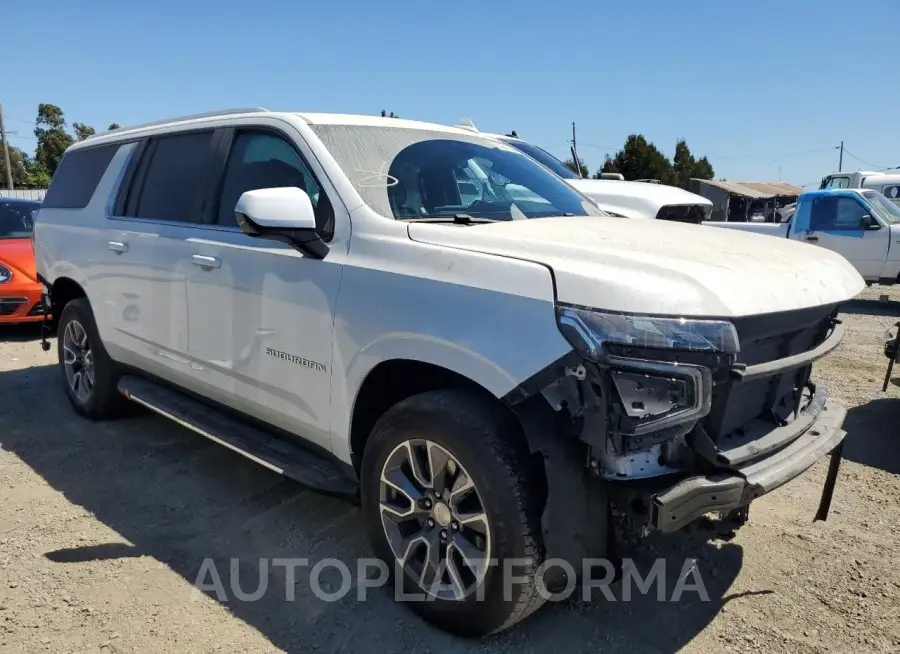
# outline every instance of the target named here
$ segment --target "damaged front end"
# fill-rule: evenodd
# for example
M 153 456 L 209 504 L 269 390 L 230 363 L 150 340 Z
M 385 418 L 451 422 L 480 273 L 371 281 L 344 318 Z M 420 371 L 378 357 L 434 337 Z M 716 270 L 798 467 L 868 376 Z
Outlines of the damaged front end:
M 754 499 L 785 484 L 832 451 L 832 469 L 818 516 L 824 519 L 837 472 L 845 410 L 826 405 L 826 389 L 810 380 L 812 363 L 837 348 L 843 336 L 836 305 L 727 320 L 716 320 L 615 314 L 582 307 L 559 306 L 559 327 L 575 351 L 554 369 L 555 379 L 546 371 L 532 387 L 534 396 L 540 395 L 555 417 L 556 439 L 580 452 L 580 457 L 569 454 L 589 475 L 548 469 L 548 511 L 565 506 L 565 498 L 553 497 L 555 474 L 597 479 L 597 490 L 634 524 L 664 532 L 675 531 L 706 514 L 743 512 Z M 560 444 L 551 442 L 548 429 L 541 435 L 525 420 L 525 427 L 532 449 L 559 453 Z

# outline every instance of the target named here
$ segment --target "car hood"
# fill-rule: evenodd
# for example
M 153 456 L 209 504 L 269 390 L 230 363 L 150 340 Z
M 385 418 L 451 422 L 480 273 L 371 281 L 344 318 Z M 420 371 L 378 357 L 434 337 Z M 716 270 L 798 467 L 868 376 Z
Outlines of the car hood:
M 471 226 L 454 226 L 419 223 L 409 225 L 409 237 L 416 241 L 527 260 L 546 265 L 553 271 L 557 297 L 560 302 L 624 312 L 692 316 L 736 317 L 799 309 L 843 302 L 857 295 L 866 285 L 853 266 L 840 255 L 816 246 L 768 236 L 664 221 L 646 221 L 607 217 L 564 217 L 520 220 Z
M 701 196 L 673 186 L 642 182 L 611 180 L 581 179 L 567 179 L 566 181 L 574 188 L 609 210 L 631 218 L 655 218 L 662 207 L 670 205 L 699 205 L 712 208 L 712 202 Z
M 31 240 L 29 239 L 0 239 L 0 262 L 15 269 L 18 272 L 26 276 L 33 281 L 37 281 L 35 261 Z

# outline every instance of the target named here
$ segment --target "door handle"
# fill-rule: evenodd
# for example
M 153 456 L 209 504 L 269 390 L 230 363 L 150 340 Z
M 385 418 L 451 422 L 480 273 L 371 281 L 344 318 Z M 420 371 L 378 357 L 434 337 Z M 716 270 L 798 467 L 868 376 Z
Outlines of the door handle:
M 811 242 L 818 242 L 818 237 L 816 236 L 807 236 L 805 239 L 806 241 Z
M 128 244 L 124 242 L 118 241 L 108 241 L 108 248 L 112 251 L 121 254 L 127 252 L 129 248 Z
M 212 269 L 221 267 L 221 262 L 219 258 L 204 255 L 194 254 L 192 257 L 192 263 L 206 269 Z

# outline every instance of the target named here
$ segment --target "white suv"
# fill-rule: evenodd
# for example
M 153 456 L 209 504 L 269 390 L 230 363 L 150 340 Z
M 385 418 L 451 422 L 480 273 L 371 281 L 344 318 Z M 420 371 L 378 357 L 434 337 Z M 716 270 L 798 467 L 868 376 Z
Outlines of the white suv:
M 610 556 L 614 517 L 621 514 L 642 527 L 669 533 L 712 511 L 743 516 L 750 501 L 795 477 L 842 443 L 844 410 L 825 406 L 825 389 L 810 382 L 811 363 L 840 344 L 837 307 L 865 286 L 853 266 L 831 251 L 757 235 L 608 216 L 555 175 L 511 146 L 460 129 L 391 118 L 270 112 L 258 109 L 216 113 L 121 129 L 89 138 L 67 150 L 36 219 L 35 256 L 57 328 L 59 364 L 66 391 L 76 411 L 90 419 L 112 419 L 130 399 L 281 473 L 321 490 L 359 497 L 375 553 L 393 566 L 408 593 L 434 600 L 411 604 L 426 619 L 458 634 L 481 635 L 508 628 L 546 599 L 537 574 L 542 561 L 556 558 L 572 565 L 547 568 L 546 588 L 564 587 L 585 558 Z M 460 192 L 474 180 L 481 186 L 474 195 Z M 506 186 L 528 190 L 512 198 Z

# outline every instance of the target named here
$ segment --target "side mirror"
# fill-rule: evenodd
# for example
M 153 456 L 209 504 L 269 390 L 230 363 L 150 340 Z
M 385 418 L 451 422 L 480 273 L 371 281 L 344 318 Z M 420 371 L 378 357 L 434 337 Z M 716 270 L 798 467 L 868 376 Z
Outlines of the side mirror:
M 326 256 L 329 250 L 316 231 L 316 221 L 313 205 L 306 192 L 296 187 L 281 187 L 247 191 L 241 195 L 235 207 L 235 214 L 237 223 L 243 233 L 252 237 L 269 239 L 284 242 L 313 258 L 322 259 Z
M 875 230 L 880 229 L 880 225 L 873 219 L 871 215 L 866 214 L 861 217 L 860 222 L 860 229 L 867 230 Z

